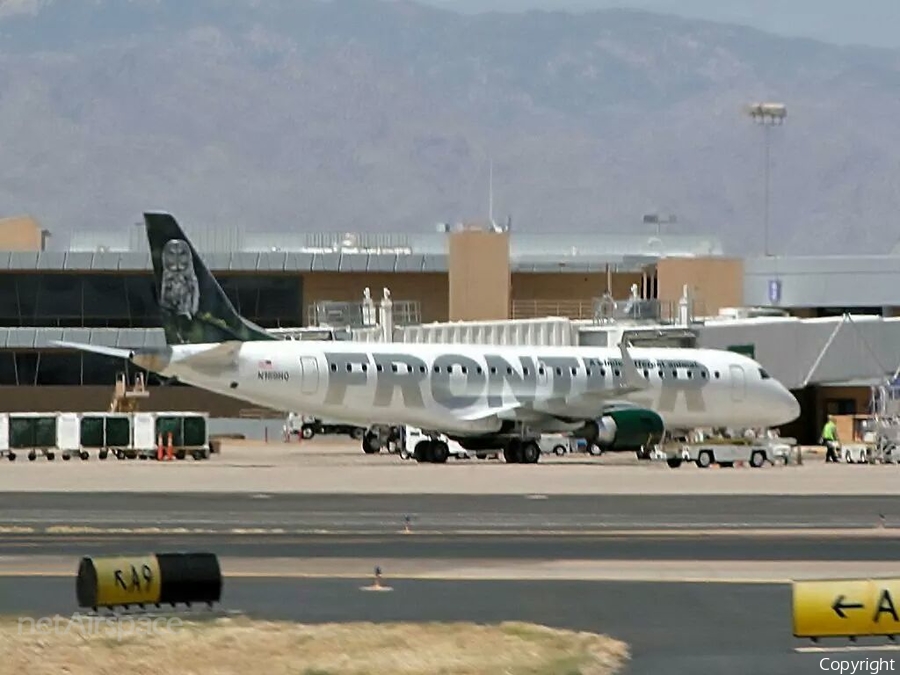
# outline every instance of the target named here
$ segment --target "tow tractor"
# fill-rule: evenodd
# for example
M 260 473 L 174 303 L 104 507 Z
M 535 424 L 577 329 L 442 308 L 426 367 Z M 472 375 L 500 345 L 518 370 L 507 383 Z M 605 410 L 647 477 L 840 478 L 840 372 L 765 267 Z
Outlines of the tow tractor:
M 754 468 L 759 468 L 766 464 L 787 464 L 790 460 L 791 449 L 797 444 L 794 438 L 762 438 L 744 442 L 733 440 L 719 442 L 711 441 L 665 446 L 659 446 L 650 452 L 652 460 L 666 461 L 671 468 L 677 468 L 686 462 L 691 462 L 702 468 L 707 468 L 714 464 L 724 467 L 730 467 L 739 462 L 745 463 Z

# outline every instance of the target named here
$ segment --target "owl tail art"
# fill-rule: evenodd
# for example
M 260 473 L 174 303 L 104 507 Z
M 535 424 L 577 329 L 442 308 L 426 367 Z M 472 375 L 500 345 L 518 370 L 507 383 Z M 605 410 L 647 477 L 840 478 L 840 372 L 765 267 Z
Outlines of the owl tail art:
M 167 213 L 145 213 L 144 216 L 154 272 L 158 301 L 167 344 L 205 344 L 236 340 L 241 341 L 268 340 L 277 339 L 258 326 L 239 315 L 221 287 L 209 271 L 173 216 Z

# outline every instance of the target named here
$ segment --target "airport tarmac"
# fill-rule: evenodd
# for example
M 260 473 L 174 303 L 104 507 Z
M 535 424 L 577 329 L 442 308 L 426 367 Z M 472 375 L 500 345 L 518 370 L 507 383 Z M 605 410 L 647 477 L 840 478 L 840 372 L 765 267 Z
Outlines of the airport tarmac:
M 286 490 L 253 490 L 237 471 L 230 492 L 179 491 L 166 483 L 176 475 L 201 476 L 216 460 L 167 464 L 136 462 L 0 465 L 0 476 L 15 475 L 20 468 L 37 477 L 49 470 L 76 476 L 82 468 L 106 473 L 106 484 L 95 492 L 3 492 L 0 501 L 0 614 L 33 617 L 76 611 L 74 575 L 82 556 L 206 550 L 219 555 L 225 580 L 223 608 L 262 617 L 308 621 L 464 620 L 489 622 L 516 619 L 606 633 L 629 642 L 634 656 L 627 673 L 819 673 L 821 658 L 892 658 L 891 647 L 830 641 L 818 646 L 792 638 L 789 582 L 793 579 L 900 575 L 900 495 L 563 495 L 545 489 L 516 494 L 288 494 Z M 141 492 L 109 492 L 111 475 L 132 472 L 155 474 L 158 488 Z M 463 467 L 424 467 L 385 457 L 363 459 L 367 471 L 381 458 L 385 469 L 420 474 L 419 468 L 449 473 Z M 653 473 L 656 466 L 593 466 L 583 458 L 562 470 L 600 475 L 609 469 Z M 731 475 L 793 473 L 816 468 L 806 467 L 705 471 L 712 481 Z M 382 568 L 390 593 L 364 593 L 376 564 Z M 515 467 L 482 464 L 467 467 L 472 471 L 551 470 L 557 466 Z M 879 472 L 892 476 L 897 467 L 835 467 L 836 473 Z M 322 466 L 338 477 L 346 471 Z
M 285 533 L 392 534 L 406 528 L 405 517 L 416 534 L 514 533 L 554 533 L 653 532 L 735 530 L 741 531 L 790 529 L 792 538 L 804 530 L 840 529 L 848 537 L 857 529 L 867 536 L 890 537 L 900 532 L 900 496 L 870 494 L 862 496 L 628 495 L 550 495 L 543 493 L 521 495 L 424 495 L 294 494 L 238 491 L 226 494 L 199 492 L 116 492 L 108 489 L 96 492 L 0 492 L 0 533 L 90 533 L 92 528 L 119 528 L 123 534 L 147 529 L 149 534 L 251 531 Z
M 779 584 L 657 583 L 560 581 L 462 581 L 394 579 L 388 575 L 383 582 L 393 590 L 386 593 L 363 593 L 360 588 L 371 583 L 368 578 L 344 579 L 225 578 L 222 608 L 259 617 L 315 623 L 339 621 L 458 621 L 497 622 L 505 620 L 524 620 L 552 626 L 605 633 L 628 642 L 633 656 L 625 672 L 632 675 L 690 675 L 703 674 L 792 675 L 818 672 L 821 658 L 900 658 L 899 652 L 870 649 L 850 651 L 845 641 L 826 641 L 817 647 L 790 635 L 790 587 Z M 37 618 L 54 614 L 71 615 L 76 609 L 74 578 L 0 578 L 0 596 L 4 615 Z
M 390 455 L 365 456 L 354 442 L 324 446 L 313 442 L 306 444 L 271 443 L 225 445 L 222 452 L 207 461 L 190 460 L 166 462 L 132 460 L 46 461 L 0 461 L 0 491 L 69 492 L 231 492 L 324 494 L 329 493 L 388 495 L 408 494 L 613 495 L 677 494 L 818 495 L 900 495 L 900 465 L 826 465 L 821 460 L 788 466 L 745 467 L 700 469 L 689 464 L 673 470 L 661 462 L 636 462 L 631 455 L 620 455 L 596 458 L 581 454 L 562 458 L 545 458 L 537 465 L 507 465 L 499 461 L 453 460 L 443 465 L 421 464 Z

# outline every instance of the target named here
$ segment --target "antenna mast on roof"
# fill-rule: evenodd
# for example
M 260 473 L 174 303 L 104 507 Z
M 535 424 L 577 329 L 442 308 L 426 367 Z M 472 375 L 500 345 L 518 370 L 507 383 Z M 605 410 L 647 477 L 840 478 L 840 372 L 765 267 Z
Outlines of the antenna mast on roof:
M 493 165 L 492 158 L 493 157 L 489 156 L 489 222 L 492 228 L 494 227 L 493 208 Z

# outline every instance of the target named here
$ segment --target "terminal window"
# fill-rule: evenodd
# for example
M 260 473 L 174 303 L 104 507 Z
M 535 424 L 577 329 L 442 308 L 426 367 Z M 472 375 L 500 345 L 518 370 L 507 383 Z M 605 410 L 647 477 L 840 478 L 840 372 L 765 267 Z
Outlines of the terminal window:
M 0 354 L 0 385 L 12 386 L 113 386 L 118 373 L 127 371 L 130 380 L 138 372 L 144 372 L 145 380 L 150 384 L 156 384 L 158 378 L 124 361 L 99 355 L 59 349 L 33 350 L 11 350 L 1 349 Z
M 43 327 L 86 327 L 155 328 L 161 325 L 152 275 L 145 273 L 84 273 L 18 272 L 0 274 L 0 326 Z M 254 274 L 222 276 L 219 282 L 238 312 L 263 327 L 298 326 L 301 322 L 302 293 L 300 276 Z

